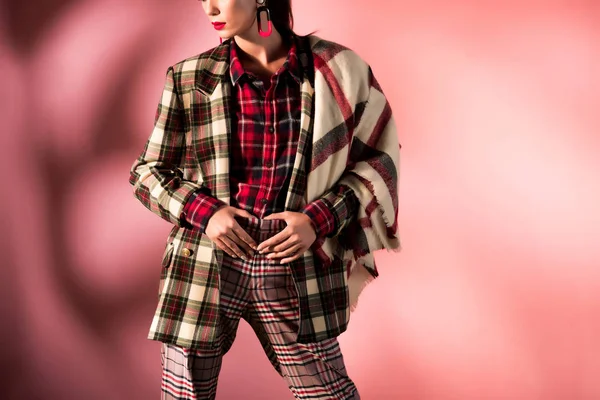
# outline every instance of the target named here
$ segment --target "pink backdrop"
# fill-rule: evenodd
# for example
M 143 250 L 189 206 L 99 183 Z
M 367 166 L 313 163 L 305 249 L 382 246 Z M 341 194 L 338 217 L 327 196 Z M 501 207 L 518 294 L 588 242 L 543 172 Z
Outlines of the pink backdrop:
M 318 35 L 351 46 L 371 64 L 394 109 L 402 145 L 400 211 L 403 252 L 397 255 L 378 253 L 381 277 L 367 288 L 347 332 L 340 337 L 348 369 L 365 400 L 410 399 L 484 399 L 563 400 L 600 398 L 600 139 L 598 119 L 600 14 L 596 0 L 413 1 L 295 0 L 296 31 L 303 34 L 319 28 Z M 10 1 L 0 13 L 0 46 L 2 142 L 2 237 L 3 275 L 1 281 L 2 399 L 158 399 L 160 374 L 159 344 L 145 339 L 156 302 L 161 253 L 170 226 L 138 203 L 127 181 L 129 168 L 149 135 L 167 66 L 219 43 L 196 1 L 40 0 L 34 3 Z M 275 400 L 292 398 L 284 382 L 275 374 L 247 325 L 242 322 L 237 342 L 226 358 L 220 380 L 219 399 Z

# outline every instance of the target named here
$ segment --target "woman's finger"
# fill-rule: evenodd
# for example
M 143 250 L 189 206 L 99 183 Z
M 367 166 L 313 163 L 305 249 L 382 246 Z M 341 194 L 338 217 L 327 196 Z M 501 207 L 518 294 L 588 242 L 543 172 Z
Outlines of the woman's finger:
M 223 240 L 219 239 L 215 239 L 214 241 L 221 250 L 222 250 L 230 256 L 234 258 L 238 258 L 237 257 L 233 251 L 233 250 L 229 248 L 229 247 Z
M 295 244 L 282 251 L 273 253 L 271 253 L 266 257 L 270 259 L 278 258 L 282 258 L 294 255 L 304 246 L 301 244 Z
M 285 258 L 281 260 L 280 259 L 280 264 L 285 264 L 289 263 L 298 259 L 303 255 L 307 248 L 301 247 L 293 256 Z
M 291 236 L 291 231 L 287 227 L 272 237 L 260 243 L 257 249 L 261 254 L 265 253 L 265 249 L 272 247 L 284 242 L 286 240 Z
M 272 247 L 272 252 L 276 252 L 276 253 L 284 251 L 289 248 L 293 246 L 298 244 L 302 244 L 301 237 L 297 234 L 291 234 L 285 242 L 279 244 Z
M 247 254 L 251 256 L 252 250 L 256 248 L 256 244 L 254 240 L 236 221 L 233 228 L 232 227 L 233 232 L 236 236 L 235 241 L 244 248 Z
M 247 258 L 243 252 L 233 240 L 231 240 L 228 236 L 224 236 L 220 238 L 233 252 L 236 256 L 240 258 L 245 259 Z

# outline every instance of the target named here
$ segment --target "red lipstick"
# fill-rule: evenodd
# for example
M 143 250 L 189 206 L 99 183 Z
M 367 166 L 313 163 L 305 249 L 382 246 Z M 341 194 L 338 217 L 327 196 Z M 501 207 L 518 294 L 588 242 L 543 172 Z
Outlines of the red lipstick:
M 220 30 L 224 28 L 225 24 L 226 23 L 220 22 L 213 22 L 213 25 L 216 30 Z

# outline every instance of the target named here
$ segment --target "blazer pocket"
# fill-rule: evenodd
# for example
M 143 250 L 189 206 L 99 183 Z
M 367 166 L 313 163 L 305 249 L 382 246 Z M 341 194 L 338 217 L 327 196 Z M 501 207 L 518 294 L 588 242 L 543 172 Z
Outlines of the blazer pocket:
M 174 246 L 173 242 L 169 242 L 171 243 L 168 243 L 163 254 L 161 264 L 163 268 L 167 268 L 169 267 L 172 256 L 174 250 Z

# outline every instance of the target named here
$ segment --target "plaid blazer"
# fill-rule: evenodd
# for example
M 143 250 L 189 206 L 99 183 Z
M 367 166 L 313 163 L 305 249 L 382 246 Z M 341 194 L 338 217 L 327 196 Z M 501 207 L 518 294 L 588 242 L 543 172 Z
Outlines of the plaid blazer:
M 334 337 L 346 330 L 351 311 L 362 288 L 378 274 L 370 252 L 382 248 L 400 250 L 397 235 L 397 198 L 396 188 L 399 144 L 391 115 L 387 115 L 383 124 L 381 104 L 373 109 L 371 118 L 365 118 L 373 91 L 380 91 L 369 66 L 352 51 L 338 44 L 312 36 L 298 37 L 298 46 L 310 46 L 309 59 L 300 59 L 307 68 L 301 85 L 302 101 L 300 138 L 284 210 L 297 211 L 332 186 L 331 178 L 342 179 L 358 193 L 361 205 L 358 218 L 348 232 L 337 232 L 335 237 L 318 240 L 300 259 L 290 263 L 299 297 L 300 318 L 297 342 L 306 343 Z M 129 180 L 136 198 L 148 209 L 173 225 L 163 253 L 157 307 L 147 338 L 190 348 L 210 348 L 216 344 L 219 315 L 219 273 L 223 252 L 204 234 L 200 234 L 181 217 L 184 206 L 194 191 L 201 190 L 230 205 L 229 172 L 229 144 L 232 128 L 232 85 L 228 75 L 230 38 L 219 46 L 168 67 L 163 93 L 157 109 L 154 128 L 142 152 L 132 165 Z M 385 193 L 368 183 L 364 175 L 343 173 L 375 159 L 385 170 Z M 375 155 L 364 145 L 369 139 L 353 140 L 354 132 L 363 120 L 381 120 L 375 128 L 367 121 L 371 146 L 385 136 L 392 144 L 391 159 L 386 154 L 382 162 L 377 146 L 372 146 Z M 334 172 L 326 179 L 311 179 L 312 170 L 330 168 Z M 326 163 L 329 157 L 344 165 L 333 168 Z M 332 137 L 341 140 L 341 146 L 331 142 Z M 381 93 L 385 109 L 390 110 L 385 98 Z M 351 154 L 361 149 L 359 157 Z M 348 233 L 355 237 L 347 241 Z

